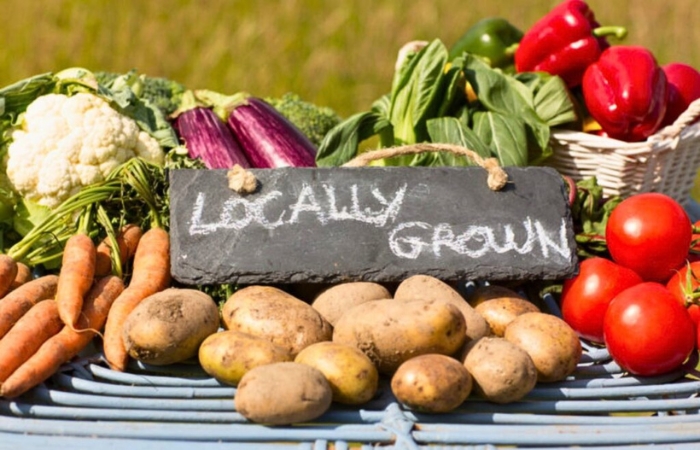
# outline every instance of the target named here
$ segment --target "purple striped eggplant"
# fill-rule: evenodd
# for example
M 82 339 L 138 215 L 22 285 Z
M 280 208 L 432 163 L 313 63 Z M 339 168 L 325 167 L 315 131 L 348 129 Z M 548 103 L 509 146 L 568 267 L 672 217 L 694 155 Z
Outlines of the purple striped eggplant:
M 185 93 L 189 98 L 183 98 L 183 106 L 176 112 L 174 120 L 174 128 L 187 149 L 189 157 L 194 159 L 199 158 L 208 169 L 229 169 L 237 164 L 244 168 L 250 168 L 251 164 L 241 147 L 228 127 L 210 108 L 197 104 L 193 96 L 190 98 L 191 93 Z
M 257 97 L 242 93 L 227 97 L 210 91 L 202 92 L 196 92 L 215 104 L 215 110 L 220 117 L 225 118 L 226 122 L 251 164 L 255 168 L 306 167 L 315 167 L 316 146 L 301 131 L 280 113 L 265 101 Z

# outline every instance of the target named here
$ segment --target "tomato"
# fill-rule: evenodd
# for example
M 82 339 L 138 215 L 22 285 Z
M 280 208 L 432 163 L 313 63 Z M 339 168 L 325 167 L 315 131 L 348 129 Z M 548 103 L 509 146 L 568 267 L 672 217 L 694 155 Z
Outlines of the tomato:
M 630 269 L 619 265 L 609 259 L 601 257 L 592 257 L 582 261 L 579 266 L 579 273 L 572 278 L 565 280 L 561 297 L 561 306 L 562 318 L 583 338 L 596 343 L 603 343 L 603 318 L 609 303 L 616 295 L 629 287 L 643 282 L 640 276 Z
M 624 369 L 635 375 L 648 376 L 666 373 L 680 367 L 694 349 L 696 344 L 696 328 L 687 310 L 664 285 L 654 282 L 645 282 L 631 287 L 618 294 L 610 303 L 604 317 L 604 341 L 612 358 Z
M 669 280 L 666 285 L 679 302 L 687 308 L 691 317 L 696 324 L 700 324 L 700 287 L 700 262 L 690 262 L 674 274 Z
M 611 213 L 606 226 L 606 242 L 612 259 L 619 264 L 635 271 L 646 281 L 666 282 L 685 262 L 690 248 L 692 237 L 692 224 L 686 212 L 680 204 L 669 196 L 658 193 L 642 193 L 626 198 L 615 207 Z

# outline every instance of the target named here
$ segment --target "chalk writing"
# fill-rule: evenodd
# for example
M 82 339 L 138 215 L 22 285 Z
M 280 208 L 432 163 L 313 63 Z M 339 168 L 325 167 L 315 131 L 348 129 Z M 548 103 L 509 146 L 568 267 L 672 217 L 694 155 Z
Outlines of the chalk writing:
M 189 229 L 190 235 L 205 235 L 213 233 L 220 229 L 241 230 L 253 223 L 268 229 L 274 229 L 281 226 L 299 223 L 301 215 L 310 214 L 323 225 L 336 221 L 354 221 L 366 223 L 380 228 L 393 221 L 399 212 L 408 186 L 403 184 L 395 193 L 393 199 L 389 199 L 376 188 L 371 190 L 372 197 L 381 208 L 377 210 L 371 209 L 373 205 L 361 208 L 358 192 L 359 188 L 356 183 L 349 187 L 350 206 L 338 207 L 338 195 L 334 186 L 326 184 L 314 187 L 304 182 L 295 203 L 290 204 L 275 218 L 268 218 L 265 212 L 267 206 L 277 201 L 286 200 L 281 191 L 273 191 L 250 200 L 244 197 L 232 197 L 224 202 L 217 220 L 209 222 L 204 220 L 204 211 L 208 209 L 206 205 L 207 199 L 206 194 L 199 193 L 195 201 Z M 325 197 L 321 198 L 314 189 L 321 188 Z
M 353 221 L 366 223 L 378 228 L 383 228 L 394 223 L 404 201 L 407 185 L 401 186 L 390 200 L 376 188 L 370 191 L 375 205 L 361 207 L 358 184 L 349 186 L 349 206 L 338 207 L 339 194 L 334 186 L 325 183 L 316 187 L 304 182 L 294 202 L 286 201 L 279 212 L 280 202 L 284 202 L 286 198 L 281 191 L 273 191 L 249 200 L 244 197 L 231 197 L 222 204 L 220 212 L 214 221 L 205 221 L 203 211 L 208 210 L 206 193 L 199 193 L 195 202 L 189 228 L 190 235 L 207 235 L 223 229 L 240 231 L 249 226 L 261 226 L 269 230 L 300 223 L 302 217 L 307 216 L 323 225 L 341 221 Z M 399 223 L 387 233 L 388 244 L 392 253 L 399 258 L 414 259 L 430 253 L 439 259 L 445 250 L 478 259 L 488 253 L 502 253 L 513 252 L 523 255 L 538 250 L 543 258 L 557 256 L 567 259 L 571 257 L 567 236 L 567 223 L 562 219 L 559 230 L 546 230 L 540 221 L 526 217 L 522 223 L 516 224 L 520 232 L 517 238 L 514 224 L 503 224 L 497 227 L 476 224 L 467 226 L 464 230 L 456 231 L 454 226 L 443 222 L 435 225 L 420 221 Z M 268 217 L 267 209 L 279 211 L 277 217 Z M 276 208 L 267 207 L 274 204 Z
M 409 222 L 400 224 L 389 233 L 389 245 L 393 254 L 402 258 L 415 259 L 425 253 L 430 253 L 439 258 L 445 248 L 458 254 L 478 258 L 492 252 L 500 254 L 511 252 L 522 254 L 530 254 L 538 247 L 543 258 L 549 258 L 552 253 L 566 259 L 571 258 L 571 251 L 568 245 L 567 234 L 567 223 L 562 219 L 558 233 L 551 233 L 539 222 L 528 217 L 521 223 L 525 237 L 520 243 L 516 242 L 515 232 L 511 224 L 501 225 L 501 231 L 489 226 L 477 225 L 469 225 L 463 232 L 456 234 L 453 226 L 445 223 L 434 225 L 424 222 Z

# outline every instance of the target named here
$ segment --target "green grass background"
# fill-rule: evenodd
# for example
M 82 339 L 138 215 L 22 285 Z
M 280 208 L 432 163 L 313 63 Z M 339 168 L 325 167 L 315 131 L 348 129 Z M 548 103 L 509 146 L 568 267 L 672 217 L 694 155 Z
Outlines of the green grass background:
M 259 96 L 278 95 L 288 91 L 296 92 L 306 99 L 333 107 L 343 115 L 367 109 L 371 102 L 389 89 L 396 53 L 402 44 L 411 40 L 440 38 L 449 46 L 472 24 L 485 17 L 502 16 L 524 30 L 559 2 L 553 1 L 496 0 L 482 1 L 432 0 L 130 0 L 0 0 L 2 27 L 0 42 L 0 87 L 35 74 L 79 65 L 93 70 L 124 71 L 135 69 L 144 74 L 173 78 L 192 88 L 206 88 L 228 93 L 247 91 Z M 589 4 L 602 24 L 623 25 L 630 31 L 624 43 L 646 46 L 652 50 L 661 64 L 680 60 L 700 68 L 700 11 L 695 0 L 589 0 Z

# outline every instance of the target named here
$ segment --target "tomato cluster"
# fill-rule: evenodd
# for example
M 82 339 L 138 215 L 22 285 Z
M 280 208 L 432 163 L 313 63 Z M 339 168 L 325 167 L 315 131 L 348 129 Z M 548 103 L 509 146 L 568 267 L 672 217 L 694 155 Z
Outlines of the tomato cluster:
M 596 344 L 605 344 L 613 358 L 622 368 L 635 375 L 645 376 L 665 373 L 680 367 L 700 344 L 698 325 L 700 321 L 700 261 L 692 262 L 692 253 L 697 236 L 693 235 L 693 225 L 683 207 L 669 196 L 657 193 L 644 193 L 632 196 L 619 203 L 612 212 L 605 227 L 605 236 L 609 257 L 595 256 L 582 261 L 576 276 L 564 282 L 561 299 L 562 316 L 582 338 Z

